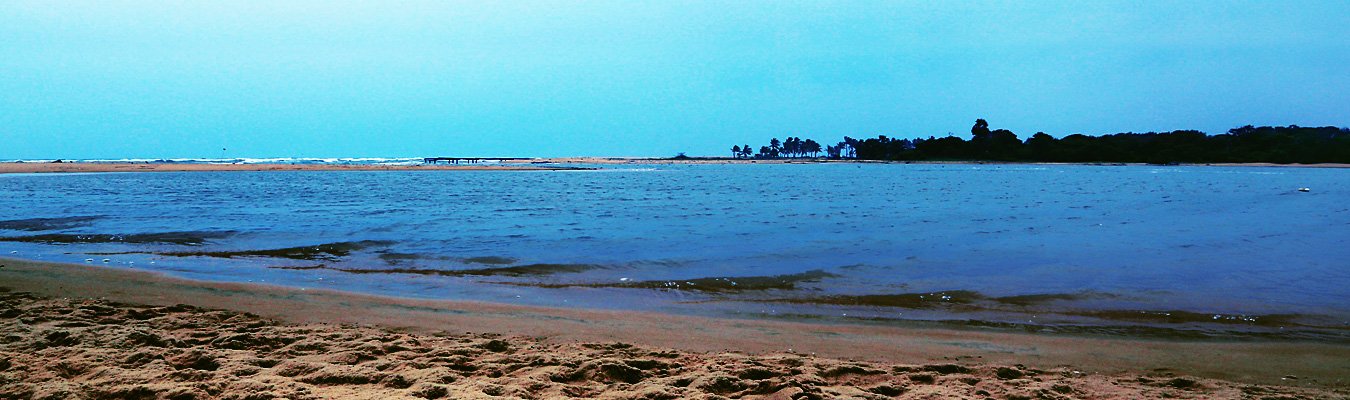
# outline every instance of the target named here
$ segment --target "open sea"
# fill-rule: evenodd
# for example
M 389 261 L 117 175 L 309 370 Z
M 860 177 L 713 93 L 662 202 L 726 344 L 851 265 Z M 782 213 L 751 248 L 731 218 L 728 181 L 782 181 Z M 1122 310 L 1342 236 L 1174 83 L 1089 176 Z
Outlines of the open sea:
M 1258 338 L 1350 342 L 1350 169 L 1257 167 L 807 163 L 767 165 L 603 164 L 587 171 L 211 172 L 0 175 L 0 256 L 162 272 L 183 278 L 333 289 L 390 296 L 836 323 L 885 324 L 1192 338 Z

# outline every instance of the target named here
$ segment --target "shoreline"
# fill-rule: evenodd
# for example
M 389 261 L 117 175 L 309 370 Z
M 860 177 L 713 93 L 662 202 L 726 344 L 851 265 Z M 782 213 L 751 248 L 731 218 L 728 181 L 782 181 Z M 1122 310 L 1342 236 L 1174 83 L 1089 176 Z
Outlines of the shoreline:
M 1160 165 L 1143 163 L 1095 162 L 1034 162 L 1012 161 L 978 161 L 974 160 L 954 161 L 916 160 L 912 161 L 882 160 L 786 158 L 772 159 L 742 159 L 693 157 L 685 159 L 628 157 L 560 157 L 556 158 L 542 158 L 530 161 L 514 160 L 503 161 L 503 163 L 537 163 L 542 162 L 558 164 L 599 164 L 603 165 L 618 164 L 710 164 L 714 165 L 729 164 L 905 164 L 928 165 L 1042 165 L 1065 166 L 1176 166 L 1199 167 L 1269 167 L 1292 168 L 1350 168 L 1350 163 L 1292 164 L 1264 163 L 1183 163 L 1175 165 Z
M 145 271 L 0 258 L 0 285 L 11 291 L 78 300 L 97 299 L 124 303 L 169 306 L 178 304 L 251 313 L 293 324 L 349 324 L 388 328 L 423 334 L 446 332 L 507 335 L 534 338 L 551 345 L 616 341 L 683 352 L 718 354 L 732 353 L 763 357 L 797 354 L 832 359 L 891 364 L 956 363 L 975 366 L 1020 364 L 1046 370 L 1066 366 L 1093 374 L 1134 376 L 1163 371 L 1176 374 L 1250 384 L 1279 385 L 1326 389 L 1350 387 L 1343 373 L 1350 368 L 1350 347 L 1323 343 L 1243 341 L 1181 341 L 1041 334 L 938 328 L 853 325 L 828 325 L 797 322 L 709 318 L 623 311 L 549 308 L 465 301 L 420 300 L 257 284 L 193 281 Z
M 295 164 L 273 163 L 245 164 L 213 164 L 154 162 L 0 162 L 0 174 L 95 173 L 122 172 L 188 172 L 291 171 L 558 171 L 593 170 L 593 167 L 544 165 L 540 164 L 627 165 L 741 165 L 764 164 L 772 165 L 787 164 L 860 164 L 971 165 L 1034 165 L 1059 166 L 1160 166 L 1146 163 L 1077 162 L 953 161 L 901 161 L 840 159 L 737 159 L 703 158 L 678 159 L 627 157 L 561 157 L 524 160 L 506 160 L 493 165 L 473 164 L 428 164 L 406 165 L 344 164 Z M 1286 168 L 1350 168 L 1350 163 L 1298 164 L 1252 163 L 1208 163 L 1167 165 L 1181 167 L 1253 167 Z

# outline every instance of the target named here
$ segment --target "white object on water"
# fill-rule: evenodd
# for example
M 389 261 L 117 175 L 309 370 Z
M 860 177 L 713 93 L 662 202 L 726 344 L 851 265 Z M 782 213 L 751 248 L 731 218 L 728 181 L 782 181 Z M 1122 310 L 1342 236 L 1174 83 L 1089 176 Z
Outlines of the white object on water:
M 92 262 L 95 261 L 91 258 L 88 258 L 84 261 L 87 262 Z
M 1301 187 L 1297 190 L 1300 192 L 1310 192 L 1310 188 L 1305 187 Z
M 106 258 L 102 260 L 102 262 L 107 263 L 108 263 L 112 260 Z

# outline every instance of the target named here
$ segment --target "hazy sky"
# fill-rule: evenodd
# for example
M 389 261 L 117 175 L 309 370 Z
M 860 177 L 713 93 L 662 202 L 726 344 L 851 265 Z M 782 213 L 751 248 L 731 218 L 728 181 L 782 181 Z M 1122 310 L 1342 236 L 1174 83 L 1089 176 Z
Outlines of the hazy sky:
M 220 157 L 290 156 L 651 156 L 723 154 L 733 144 L 763 145 L 769 137 L 802 136 L 830 144 L 845 136 L 924 137 L 952 132 L 967 137 L 974 118 L 983 118 L 1024 138 L 1040 130 L 1056 136 L 1192 128 L 1217 134 L 1239 125 L 1350 126 L 1350 1 L 902 2 L 741 1 L 395 2 L 276 1 L 94 2 L 0 0 L 0 158 Z

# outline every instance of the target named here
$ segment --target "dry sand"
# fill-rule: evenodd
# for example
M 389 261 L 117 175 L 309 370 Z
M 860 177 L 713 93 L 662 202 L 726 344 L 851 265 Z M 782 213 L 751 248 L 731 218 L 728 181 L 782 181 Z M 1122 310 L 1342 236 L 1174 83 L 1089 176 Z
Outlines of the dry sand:
M 198 282 L 121 269 L 0 259 L 0 398 L 224 398 L 239 399 L 292 398 L 738 398 L 1090 398 L 1350 398 L 1350 350 L 1344 344 L 1176 342 L 913 328 L 820 325 L 767 321 L 711 319 L 638 313 L 555 309 L 465 302 L 421 301 L 272 286 Z
M 578 168 L 529 165 L 440 164 L 436 165 L 348 165 L 326 164 L 202 164 L 180 163 L 87 163 L 75 162 L 57 163 L 9 162 L 0 164 L 0 174 L 9 173 L 82 173 L 105 172 L 191 172 L 214 171 L 428 171 L 541 170 L 570 170 Z

